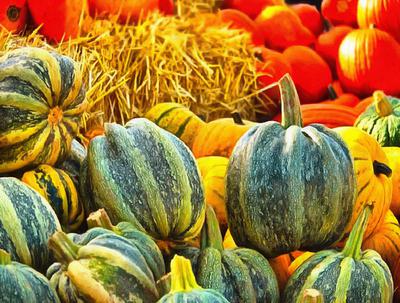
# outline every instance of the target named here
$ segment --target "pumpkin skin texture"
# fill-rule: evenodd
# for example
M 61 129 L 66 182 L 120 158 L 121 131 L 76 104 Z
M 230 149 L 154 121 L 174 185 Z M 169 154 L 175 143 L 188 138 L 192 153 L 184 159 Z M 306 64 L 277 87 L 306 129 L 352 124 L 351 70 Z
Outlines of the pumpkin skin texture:
M 361 97 L 369 96 L 376 90 L 383 90 L 386 94 L 393 95 L 398 95 L 400 92 L 400 79 L 397 74 L 400 69 L 400 46 L 392 36 L 385 32 L 374 28 L 367 29 L 358 29 L 351 32 L 344 38 L 339 48 L 337 70 L 339 79 L 344 88 L 348 92 L 353 93 Z
M 125 127 L 117 124 L 105 124 L 105 135 L 94 138 L 89 145 L 87 158 L 82 168 L 82 174 L 81 191 L 85 201 L 89 203 L 87 207 L 91 212 L 104 207 L 113 223 L 124 221 L 132 223 L 139 231 L 146 231 L 149 235 L 158 240 L 185 241 L 194 237 L 199 233 L 204 220 L 205 210 L 205 203 L 200 174 L 195 160 L 189 149 L 176 137 L 144 118 L 138 118 L 128 122 Z
M 346 235 L 350 232 L 352 227 L 364 206 L 373 201 L 375 202 L 364 236 L 367 238 L 378 228 L 382 225 L 385 215 L 389 209 L 392 195 L 392 183 L 390 178 L 391 172 L 389 166 L 389 162 L 384 152 L 375 139 L 363 131 L 355 127 L 339 127 L 334 130 L 340 135 L 347 145 L 354 161 L 354 169 L 356 174 L 357 186 L 357 198 L 351 220 L 346 229 Z
M 188 248 L 178 252 L 179 255 L 183 255 L 191 260 L 193 271 L 200 286 L 218 291 L 231 303 L 250 302 L 279 302 L 279 291 L 276 277 L 266 258 L 256 251 L 246 248 L 224 249 L 221 234 L 216 216 L 212 208 L 208 207 L 206 213 L 206 220 L 201 233 L 200 249 L 196 248 Z
M 0 173 L 5 173 L 25 168 L 35 167 L 41 164 L 53 165 L 62 162 L 69 152 L 72 140 L 78 132 L 80 118 L 86 107 L 85 94 L 82 84 L 82 78 L 81 73 L 76 64 L 70 58 L 38 48 L 21 48 L 14 51 L 7 52 L 0 60 L 0 114 L 2 118 L 0 122 Z
M 381 91 L 375 91 L 373 95 L 374 103 L 367 108 L 365 112 L 360 115 L 355 123 L 355 126 L 365 131 L 377 140 L 381 146 L 396 146 L 400 147 L 400 99 L 393 97 L 387 96 Z
M 353 27 L 357 26 L 357 4 L 358 0 L 323 0 L 321 4 L 321 12 L 324 18 L 328 20 L 334 25 L 347 25 Z
M 391 176 L 392 184 L 392 197 L 390 207 L 391 211 L 397 216 L 400 216 L 400 147 L 383 147 L 383 150 L 389 161 L 389 166 L 392 170 L 392 178 Z
M 26 265 L 16 262 L 11 262 L 11 256 L 4 250 L 0 249 L 0 301 L 6 303 L 23 303 L 25 302 L 40 303 L 44 302 L 49 303 L 56 303 L 60 302 L 57 295 L 50 285 L 48 280 L 43 275 Z
M 83 222 L 85 217 L 83 206 L 79 200 L 77 191 L 71 178 L 65 172 L 60 169 L 56 169 L 47 165 L 41 165 L 32 171 L 25 172 L 21 180 L 32 188 L 44 197 L 55 211 L 63 229 L 68 232 L 78 230 Z
M 27 21 L 27 11 L 28 13 L 27 4 L 27 0 L 3 0 L 0 5 L 0 25 L 7 29 L 8 31 L 13 32 L 18 32 L 24 29 L 26 25 Z
M 29 187 L 17 179 L 8 177 L 0 178 L 0 248 L 9 252 L 13 260 L 28 265 L 41 272 L 47 268 L 50 262 L 50 255 L 47 246 L 47 242 L 50 236 L 56 231 L 61 229 L 60 224 L 55 213 L 45 199 Z
M 361 251 L 361 247 L 363 236 L 371 206 L 367 206 L 358 219 L 352 231 L 344 249 L 342 251 L 332 250 L 325 250 L 318 252 L 305 261 L 293 274 L 290 278 L 283 294 L 283 301 L 288 303 L 301 301 L 300 299 L 305 289 L 310 288 L 317 289 L 323 295 L 325 303 L 342 302 L 377 302 L 388 303 L 392 302 L 393 292 L 393 283 L 391 274 L 389 268 L 381 258 L 378 253 L 373 250 L 369 250 Z
M 316 250 L 339 241 L 351 217 L 355 200 L 355 177 L 350 153 L 342 139 L 330 129 L 317 124 L 302 128 L 299 100 L 292 81 L 288 75 L 280 79 L 283 118 L 281 124 L 274 121 L 267 122 L 253 128 L 242 137 L 235 147 L 228 166 L 226 186 L 227 197 L 226 202 L 229 228 L 237 245 L 256 249 L 268 258 L 273 257 L 296 250 Z M 278 224 L 278 222 L 290 222 L 290 224 Z

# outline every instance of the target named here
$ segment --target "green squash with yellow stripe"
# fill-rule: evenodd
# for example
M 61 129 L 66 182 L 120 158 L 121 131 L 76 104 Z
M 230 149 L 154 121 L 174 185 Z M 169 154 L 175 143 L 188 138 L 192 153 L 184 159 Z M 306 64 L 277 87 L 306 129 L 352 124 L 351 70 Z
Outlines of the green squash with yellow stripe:
M 28 186 L 16 178 L 4 177 L 0 179 L 0 248 L 10 253 L 13 260 L 30 266 L 39 271 L 44 272 L 51 262 L 50 255 L 47 245 L 49 237 L 56 231 L 61 229 L 60 224 L 55 213 L 47 201 L 40 195 Z
M 34 47 L 27 47 L 7 52 L 0 60 L 0 173 L 5 173 L 22 169 L 27 167 L 32 168 L 42 164 L 54 165 L 62 162 L 69 152 L 72 139 L 77 135 L 81 117 L 86 107 L 85 92 L 83 88 L 81 71 L 77 64 L 70 58 L 57 53 Z
M 193 238 L 199 233 L 203 223 L 205 214 L 205 200 L 199 171 L 195 159 L 186 145 L 175 136 L 164 130 L 145 118 L 130 120 L 125 127 L 117 124 L 105 124 L 105 136 L 95 137 L 89 144 L 87 157 L 82 167 L 81 180 L 81 192 L 88 204 L 88 208 L 91 212 L 104 207 L 114 224 L 123 221 L 130 222 L 136 228 L 147 233 L 157 240 L 165 240 L 177 242 L 185 241 Z
M 25 172 L 22 178 L 22 181 L 27 184 L 44 197 L 50 204 L 55 211 L 63 229 L 68 232 L 78 230 L 84 221 L 85 217 L 84 209 L 79 200 L 77 191 L 73 182 L 67 173 L 60 169 L 54 168 L 48 165 L 41 165 L 34 170 Z

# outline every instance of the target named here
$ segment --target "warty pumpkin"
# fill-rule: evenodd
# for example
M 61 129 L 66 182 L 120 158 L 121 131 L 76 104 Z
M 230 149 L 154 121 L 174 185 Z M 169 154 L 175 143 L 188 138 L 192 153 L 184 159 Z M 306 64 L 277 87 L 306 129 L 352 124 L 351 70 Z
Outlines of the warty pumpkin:
M 268 257 L 273 257 L 296 250 L 317 250 L 340 240 L 351 217 L 356 196 L 356 184 L 351 155 L 343 140 L 333 131 L 321 125 L 317 124 L 302 128 L 302 121 L 299 101 L 292 79 L 287 75 L 280 80 L 283 116 L 281 125 L 274 121 L 266 122 L 252 128 L 238 142 L 233 152 L 228 166 L 226 186 L 226 203 L 229 228 L 235 241 L 238 245 L 256 249 Z
M 357 26 L 357 4 L 358 0 L 323 0 L 321 4 L 321 12 L 324 18 L 328 20 L 334 25 L 347 25 L 353 27 Z
M 389 166 L 392 171 L 391 182 L 392 180 L 392 197 L 390 207 L 391 211 L 397 216 L 400 216 L 400 147 L 382 147 L 385 154 L 389 161 Z
M 0 5 L 0 25 L 7 29 L 8 31 L 13 32 L 18 32 L 22 30 L 26 27 L 28 11 L 27 4 L 27 0 L 3 0 Z
M 0 173 L 5 173 L 25 168 L 30 168 L 42 164 L 54 165 L 62 162 L 70 151 L 72 139 L 76 136 L 79 128 L 80 118 L 86 107 L 85 92 L 82 83 L 82 75 L 76 63 L 68 57 L 38 48 L 27 47 L 8 52 L 0 59 L 0 114 L 2 118 L 0 122 Z

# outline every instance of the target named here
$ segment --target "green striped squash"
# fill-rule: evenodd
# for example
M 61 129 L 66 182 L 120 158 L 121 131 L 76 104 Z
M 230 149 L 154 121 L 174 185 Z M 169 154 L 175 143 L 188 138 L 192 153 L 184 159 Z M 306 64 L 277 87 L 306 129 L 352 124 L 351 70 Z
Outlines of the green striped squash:
M 86 107 L 85 94 L 82 84 L 82 75 L 76 63 L 70 58 L 39 48 L 27 47 L 7 52 L 0 60 L 0 173 L 10 172 L 27 167 L 34 167 L 41 164 L 53 165 L 62 161 L 69 152 L 72 140 L 78 131 L 81 116 Z
M 74 183 L 77 189 L 79 186 L 79 179 L 81 167 L 83 162 L 87 155 L 87 151 L 85 147 L 75 139 L 72 140 L 70 153 L 67 156 L 66 160 L 60 164 L 57 168 L 59 168 L 63 170 L 70 176 Z
M 269 264 L 268 260 L 255 250 L 244 248 L 224 249 L 222 237 L 216 216 L 211 206 L 207 206 L 206 220 L 201 233 L 200 249 L 196 248 L 187 248 L 177 253 L 190 259 L 196 279 L 199 285 L 205 288 L 213 289 L 224 295 L 227 300 L 232 303 L 250 302 L 261 303 L 279 303 L 279 292 L 277 280 L 274 272 Z
M 50 285 L 48 280 L 43 275 L 26 265 L 16 262 L 11 262 L 11 256 L 4 250 L 0 249 L 0 302 L 5 303 L 23 303 L 27 302 L 34 303 L 55 303 L 60 302 L 56 293 Z
M 50 256 L 47 244 L 49 237 L 56 231 L 61 229 L 60 224 L 54 211 L 44 198 L 28 186 L 16 178 L 4 177 L 0 179 L 0 248 L 10 253 L 13 260 L 31 266 L 39 271 L 44 272 L 50 264 Z
M 84 209 L 78 197 L 78 193 L 72 180 L 64 170 L 54 168 L 48 165 L 40 165 L 34 170 L 25 172 L 22 178 L 22 181 L 31 187 L 45 198 L 50 204 L 56 213 L 63 229 L 68 232 L 78 230 L 81 226 L 85 218 Z
M 193 273 L 190 261 L 182 256 L 176 255 L 171 262 L 171 288 L 170 292 L 161 298 L 157 303 L 183 303 L 181 302 L 190 303 L 229 303 L 229 301 L 225 299 L 223 295 L 216 291 L 211 289 L 205 289 L 198 285 Z
M 49 268 L 47 275 L 52 285 L 56 290 L 62 302 L 144 302 L 149 303 L 156 302 L 160 296 L 156 287 L 155 277 L 139 249 L 128 240 L 111 232 L 106 232 L 93 238 L 85 245 L 75 244 L 64 232 L 56 232 L 49 240 L 49 246 L 59 264 L 55 264 Z
M 301 302 L 302 295 L 305 289 L 310 288 L 316 289 L 323 295 L 325 303 L 342 302 L 370 302 L 391 303 L 393 295 L 393 283 L 391 274 L 389 268 L 376 251 L 372 250 L 361 251 L 363 235 L 366 228 L 368 219 L 371 212 L 371 205 L 367 205 L 358 218 L 350 234 L 343 251 L 331 250 L 325 250 L 318 252 L 305 261 L 292 275 L 287 284 L 283 294 L 283 302 L 288 303 Z
M 237 143 L 228 165 L 226 185 L 226 203 L 229 229 L 238 246 L 253 248 L 269 258 L 297 250 L 319 250 L 340 240 L 351 218 L 356 197 L 356 181 L 352 158 L 348 148 L 338 134 L 322 125 L 314 124 L 302 128 L 302 122 L 299 99 L 292 80 L 287 74 L 280 81 L 282 101 L 282 124 L 271 121 L 252 127 Z
M 91 212 L 101 208 L 106 210 L 113 223 L 124 221 L 133 224 L 139 231 L 144 231 L 157 240 L 185 241 L 194 237 L 199 233 L 204 220 L 205 212 L 205 200 L 199 171 L 195 160 L 189 149 L 176 137 L 144 118 L 132 119 L 125 127 L 117 124 L 105 124 L 105 136 L 95 137 L 89 144 L 87 157 L 82 167 L 81 180 L 81 189 L 84 200 L 89 202 L 88 208 Z

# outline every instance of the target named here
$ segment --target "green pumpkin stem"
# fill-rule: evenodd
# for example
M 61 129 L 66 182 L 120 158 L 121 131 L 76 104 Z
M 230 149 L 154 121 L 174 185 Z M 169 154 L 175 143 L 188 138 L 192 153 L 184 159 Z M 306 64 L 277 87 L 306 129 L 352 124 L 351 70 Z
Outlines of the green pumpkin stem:
M 0 249 L 0 265 L 7 265 L 11 264 L 11 258 L 10 254 L 6 251 L 2 249 Z
M 390 167 L 383 163 L 379 162 L 375 160 L 374 159 L 373 164 L 374 174 L 377 176 L 381 174 L 383 174 L 389 177 L 392 175 L 392 171 Z
M 202 289 L 197 283 L 195 277 L 193 273 L 191 264 L 189 260 L 184 257 L 177 255 L 175 255 L 171 262 L 171 293 L 176 292 L 185 291 L 189 291 L 193 289 Z
M 382 91 L 375 91 L 373 94 L 373 98 L 376 111 L 380 117 L 385 117 L 390 115 L 394 112 L 392 106 L 387 97 Z
M 285 74 L 278 82 L 280 88 L 281 100 L 282 121 L 281 124 L 285 129 L 293 125 L 298 125 L 296 126 L 302 127 L 302 118 L 301 114 L 300 101 L 294 84 L 289 74 Z
M 360 260 L 361 256 L 361 248 L 363 240 L 363 236 L 368 222 L 368 220 L 373 208 L 373 203 L 367 204 L 359 215 L 351 231 L 348 239 L 342 252 L 344 256 L 352 258 L 356 260 Z
M 56 231 L 49 239 L 48 244 L 50 251 L 52 251 L 55 259 L 59 262 L 64 264 L 68 264 L 77 259 L 78 249 L 79 251 L 79 246 L 72 241 L 67 235 L 66 233 L 60 231 Z
M 113 231 L 115 231 L 116 227 L 112 224 L 111 220 L 108 215 L 106 211 L 102 208 L 90 214 L 87 219 L 87 222 L 89 229 L 92 228 L 99 227 Z
M 215 213 L 213 209 L 210 205 L 207 205 L 206 212 L 206 218 L 203 226 L 201 232 L 201 242 L 200 240 L 201 249 L 203 249 L 211 247 L 221 251 L 223 250 L 223 241 L 217 218 Z
M 333 86 L 331 85 L 333 84 L 329 84 L 328 87 L 328 95 L 330 100 L 334 100 L 338 98 L 338 96 Z
M 243 121 L 239 112 L 235 111 L 236 112 L 232 112 L 231 115 L 235 123 L 236 124 L 241 125 L 245 125 L 245 123 Z
M 303 294 L 303 297 L 301 303 L 323 303 L 324 301 L 322 294 L 317 290 L 315 289 L 306 289 Z

